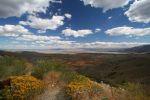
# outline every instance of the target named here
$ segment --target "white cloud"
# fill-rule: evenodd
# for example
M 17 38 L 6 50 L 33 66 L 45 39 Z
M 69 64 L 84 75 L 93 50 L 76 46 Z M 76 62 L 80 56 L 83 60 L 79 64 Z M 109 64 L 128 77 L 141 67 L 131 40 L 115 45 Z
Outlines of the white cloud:
M 49 29 L 50 30 L 55 30 L 59 27 L 65 24 L 64 23 L 63 20 L 64 22 L 64 16 L 54 16 L 50 19 L 43 19 L 39 17 L 35 16 L 31 16 L 31 14 L 28 18 L 28 21 L 20 21 L 19 23 L 23 25 L 28 25 L 33 28 L 40 30 L 40 32 L 43 32 Z
M 136 28 L 124 26 L 120 27 L 118 27 L 110 29 L 109 29 L 104 33 L 114 36 L 122 35 L 133 36 L 141 36 L 150 35 L 150 28 Z
M 93 7 L 98 8 L 102 8 L 104 13 L 105 12 L 107 12 L 105 11 L 116 8 L 123 7 L 129 3 L 129 1 L 132 1 L 130 0 L 80 0 L 84 2 L 84 5 L 91 5 Z
M 107 18 L 110 20 L 111 18 L 112 20 L 112 16 L 111 16 Z
M 73 46 L 73 44 L 77 44 L 75 43 L 77 42 L 73 41 L 59 40 L 53 40 L 49 41 L 36 41 L 32 43 L 36 44 L 40 45 L 38 44 L 45 45 L 46 46 L 51 45 L 51 48 L 69 48 Z
M 36 32 L 41 33 L 46 33 L 46 30 L 39 30 Z
M 5 18 L 15 16 L 19 17 L 24 14 L 26 13 L 30 13 L 31 14 L 37 12 L 43 12 L 45 13 L 48 6 L 49 8 L 49 2 L 60 3 L 61 3 L 60 1 L 56 0 L 0 0 L 0 16 L 1 18 Z
M 23 35 L 21 36 L 16 38 L 17 40 L 30 41 L 48 41 L 58 40 L 62 39 L 58 36 L 50 36 L 36 35 Z
M 73 18 L 72 17 L 72 15 L 68 13 L 67 12 L 64 16 L 69 19 Z
M 67 41 L 62 39 L 61 37 L 57 36 L 51 36 L 37 35 L 22 35 L 19 37 L 15 38 L 17 42 L 18 41 L 22 41 L 23 43 L 27 43 L 28 45 L 27 49 L 28 48 L 31 49 L 31 48 L 31 45 L 35 47 L 33 48 L 32 49 L 37 49 L 35 48 L 39 49 L 43 49 L 41 48 L 45 49 L 60 48 L 68 48 L 72 47 L 72 45 L 76 42 L 74 41 Z
M 5 49 L 31 49 L 31 50 L 34 49 L 34 50 L 36 49 L 40 50 L 39 49 L 47 50 L 56 49 L 72 50 L 70 51 L 75 50 L 76 50 L 80 52 L 81 49 L 85 50 L 85 51 L 91 48 L 96 50 L 110 49 L 117 48 L 126 48 L 138 46 L 143 45 L 150 44 L 148 43 L 131 42 L 106 42 L 98 41 L 86 43 L 81 43 L 73 41 L 56 40 L 49 41 L 41 40 L 37 40 L 36 38 L 36 41 L 31 42 L 31 41 L 27 43 L 26 41 L 26 43 L 18 44 L 17 46 L 16 42 L 13 46 L 13 44 L 4 45 L 0 44 L 0 48 Z
M 69 28 L 64 30 L 63 29 L 62 34 L 64 34 L 66 36 L 81 37 L 83 37 L 88 35 L 93 34 L 92 30 L 87 29 L 81 30 L 73 30 Z
M 95 33 L 102 31 L 100 30 L 102 29 L 99 28 L 95 29 Z
M 0 36 L 9 36 L 16 37 L 23 34 L 32 34 L 28 31 L 29 30 L 20 25 L 3 25 L 5 26 L 0 26 Z
M 128 11 L 124 12 L 126 13 L 124 14 L 128 16 L 130 21 L 136 22 L 140 22 L 149 23 L 150 21 L 150 0 L 135 0 L 133 4 L 132 3 Z
M 62 0 L 50 0 L 51 2 L 56 3 L 62 3 Z
M 145 43 L 131 42 L 109 42 L 95 41 L 97 42 L 86 43 L 85 42 L 84 47 L 89 48 L 127 48 L 141 45 L 147 44 L 149 43 Z

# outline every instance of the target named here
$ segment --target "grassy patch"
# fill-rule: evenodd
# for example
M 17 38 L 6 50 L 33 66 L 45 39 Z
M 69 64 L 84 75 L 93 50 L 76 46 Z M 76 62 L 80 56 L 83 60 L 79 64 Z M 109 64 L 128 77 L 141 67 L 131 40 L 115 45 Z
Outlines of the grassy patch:
M 144 89 L 142 84 L 138 83 L 126 83 L 128 84 L 124 85 L 124 87 L 127 91 L 127 95 L 126 93 L 127 97 L 126 95 L 126 100 L 150 100 L 150 95 L 149 97 Z
M 18 75 L 22 75 L 28 72 L 28 67 L 27 69 L 28 63 L 28 62 L 22 59 L 18 59 L 14 57 L 6 56 L 2 56 L 4 57 L 0 57 L 0 78 L 5 78 L 11 76 Z
M 38 61 L 37 63 L 33 68 L 32 75 L 39 79 L 43 79 L 45 75 L 47 75 L 48 72 L 53 71 L 63 71 L 61 72 L 65 71 L 66 67 L 62 62 L 50 61 L 46 61 L 40 60 L 42 61 Z

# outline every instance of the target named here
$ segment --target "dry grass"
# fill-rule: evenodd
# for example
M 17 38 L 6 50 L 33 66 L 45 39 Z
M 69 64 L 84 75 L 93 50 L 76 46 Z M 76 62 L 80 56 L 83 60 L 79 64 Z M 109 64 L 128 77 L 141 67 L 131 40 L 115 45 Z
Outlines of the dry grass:
M 57 86 L 62 86 L 64 83 L 61 78 L 62 74 L 61 72 L 53 71 L 49 71 L 51 72 L 47 72 L 49 73 L 44 77 L 43 82 L 45 86 L 52 88 L 53 87 L 57 87 L 55 86 L 59 87 Z
M 134 84 L 136 83 L 130 83 L 126 84 L 124 88 L 127 90 L 126 95 L 124 99 L 125 100 L 150 100 L 150 96 L 148 95 L 147 94 L 142 85 L 143 84 L 138 83 Z
M 50 73 L 49 71 L 45 77 L 44 76 L 43 82 L 45 87 L 45 91 L 41 94 L 37 96 L 35 96 L 33 100 L 66 100 L 64 94 L 64 92 L 62 88 L 63 88 L 65 84 L 61 78 L 62 74 L 61 72 L 55 71 L 50 71 Z

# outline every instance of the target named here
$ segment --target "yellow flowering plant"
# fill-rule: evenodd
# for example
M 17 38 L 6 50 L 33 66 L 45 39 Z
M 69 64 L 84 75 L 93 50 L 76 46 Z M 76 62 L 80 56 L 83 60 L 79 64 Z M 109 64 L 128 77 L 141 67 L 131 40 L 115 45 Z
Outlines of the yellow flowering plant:
M 2 95 L 4 99 L 9 100 L 29 100 L 29 98 L 30 98 L 36 94 L 38 94 L 42 92 L 44 88 L 43 83 L 39 80 L 33 77 L 34 76 L 29 76 L 23 75 L 25 76 L 13 76 L 9 78 L 10 82 L 10 86 L 5 86 L 5 88 L 4 88 L 2 93 L 3 93 Z
M 71 99 L 76 100 L 82 100 L 83 97 L 83 99 L 87 98 L 91 100 L 94 100 L 89 98 L 92 98 L 90 97 L 99 96 L 101 94 L 102 90 L 101 86 L 99 84 L 92 81 L 88 78 L 86 77 L 83 78 L 80 74 L 78 77 L 79 77 L 79 81 L 78 79 L 71 82 L 67 85 L 66 85 L 65 89 L 66 93 Z

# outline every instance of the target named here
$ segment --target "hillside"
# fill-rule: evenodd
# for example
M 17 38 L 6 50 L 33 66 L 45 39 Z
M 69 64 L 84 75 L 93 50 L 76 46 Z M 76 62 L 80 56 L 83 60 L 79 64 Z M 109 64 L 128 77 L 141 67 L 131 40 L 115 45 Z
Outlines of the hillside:
M 135 47 L 122 50 L 121 51 L 121 52 L 134 53 L 150 53 L 150 45 L 141 45 L 143 46 L 139 46 Z
M 107 54 L 93 53 L 89 53 L 71 54 L 44 54 L 32 52 L 6 52 L 2 51 L 4 52 L 0 52 L 0 55 L 6 55 L 16 57 L 20 59 L 25 59 L 31 63 L 33 63 L 33 64 L 40 60 L 60 61 L 68 65 L 71 70 L 74 70 L 84 74 L 86 74 L 90 76 L 94 79 L 98 81 L 104 80 L 106 81 L 110 81 L 110 80 L 114 82 L 120 83 L 123 81 L 140 81 L 143 83 L 149 84 L 150 74 L 149 65 L 150 67 L 150 58 L 149 54 Z M 132 75 L 132 79 L 131 77 Z
M 84 89 L 88 89 L 89 85 L 91 88 L 91 82 L 94 86 L 98 84 L 101 86 L 103 91 L 101 94 L 103 98 L 107 97 L 108 98 L 112 98 L 112 90 L 117 91 L 113 97 L 113 98 L 117 98 L 122 100 L 126 97 L 124 92 L 119 88 L 127 90 L 133 88 L 134 92 L 130 94 L 132 97 L 135 91 L 140 91 L 134 96 L 139 98 L 139 94 L 142 98 L 142 100 L 148 100 L 143 98 L 143 93 L 140 92 L 143 88 L 146 95 L 145 96 L 150 94 L 150 90 L 149 86 L 150 82 L 150 68 L 149 70 L 150 62 L 150 58 L 149 54 L 109 54 L 91 53 L 69 54 L 45 54 L 30 52 L 8 52 L 2 51 L 4 52 L 0 52 L 0 80 L 4 80 L 11 76 L 17 76 L 19 77 L 23 75 L 31 75 L 45 83 L 49 88 L 46 89 L 44 93 L 40 94 L 35 100 L 42 100 L 38 98 L 45 98 L 45 100 L 50 97 L 57 99 L 55 97 L 64 96 L 66 92 L 62 91 L 65 87 L 69 91 L 67 95 L 73 97 L 79 92 L 80 88 Z M 99 90 L 93 90 L 96 88 L 92 88 L 91 92 L 97 91 Z M 122 92 L 121 97 L 117 94 Z M 89 99 L 92 100 L 98 100 L 96 99 Z M 87 93 L 85 97 L 88 97 Z M 83 100 L 81 99 L 75 99 L 78 100 Z M 137 100 L 132 98 L 132 100 Z M 65 98 L 61 97 L 59 98 Z M 111 99 L 114 100 L 116 99 Z

